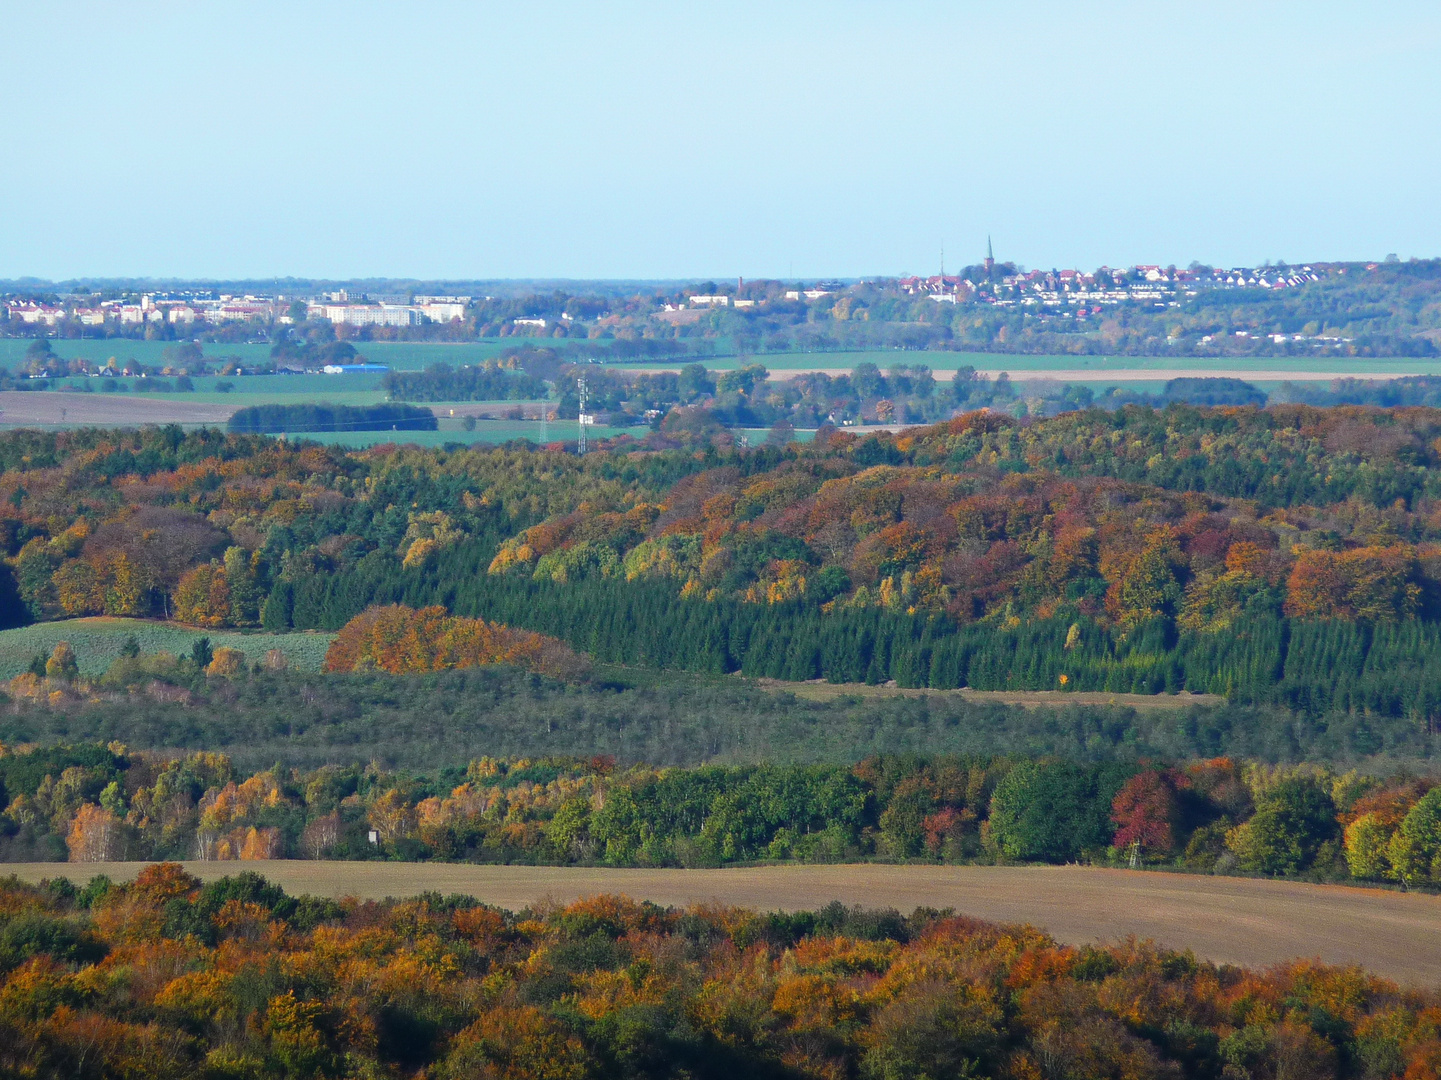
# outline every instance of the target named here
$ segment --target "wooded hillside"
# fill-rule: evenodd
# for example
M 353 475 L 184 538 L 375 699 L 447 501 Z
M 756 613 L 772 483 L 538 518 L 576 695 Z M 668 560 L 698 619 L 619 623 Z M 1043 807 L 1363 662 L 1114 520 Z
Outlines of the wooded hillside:
M 1428 720 L 1438 679 L 1441 514 L 1436 505 L 1441 412 L 1432 409 L 1170 407 L 1079 411 L 1040 421 L 979 412 L 899 435 L 824 431 L 814 444 L 743 450 L 704 424 L 621 442 L 583 458 L 553 450 L 385 447 L 356 452 L 205 433 L 10 433 L 0 437 L 0 526 L 13 576 L 9 621 L 88 614 L 171 615 L 197 626 L 339 627 L 373 604 L 444 605 L 450 612 L 550 634 L 603 660 L 777 676 L 987 688 L 1213 691 L 1305 709 L 1361 709 Z

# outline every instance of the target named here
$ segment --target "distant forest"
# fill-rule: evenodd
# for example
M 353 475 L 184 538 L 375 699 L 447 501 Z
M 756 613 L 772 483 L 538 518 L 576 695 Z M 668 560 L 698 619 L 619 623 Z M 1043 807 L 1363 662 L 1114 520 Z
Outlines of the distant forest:
M 815 441 L 744 448 L 706 417 L 680 410 L 643 439 L 621 439 L 586 457 L 519 444 L 499 448 L 386 446 L 360 451 L 213 432 L 10 432 L 0 436 L 0 500 L 10 623 L 98 614 L 176 618 L 195 627 L 339 628 L 374 604 L 429 607 L 551 636 L 598 661 L 707 672 L 949 688 L 1207 692 L 1314 716 L 1336 712 L 1404 718 L 1428 731 L 1441 715 L 1441 490 L 1436 479 L 1441 413 L 1427 408 L 1192 406 L 1076 410 L 1047 420 L 979 411 L 898 434 L 823 429 Z

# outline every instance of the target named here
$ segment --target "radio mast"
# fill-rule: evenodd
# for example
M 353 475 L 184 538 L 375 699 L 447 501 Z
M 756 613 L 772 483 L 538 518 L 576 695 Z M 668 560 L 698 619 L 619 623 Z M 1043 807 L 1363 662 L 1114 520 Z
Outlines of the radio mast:
M 584 455 L 587 451 L 587 441 L 586 426 L 589 419 L 586 413 L 587 403 L 587 387 L 585 375 L 580 375 L 577 384 L 579 402 L 578 423 L 579 432 L 578 441 L 578 455 Z

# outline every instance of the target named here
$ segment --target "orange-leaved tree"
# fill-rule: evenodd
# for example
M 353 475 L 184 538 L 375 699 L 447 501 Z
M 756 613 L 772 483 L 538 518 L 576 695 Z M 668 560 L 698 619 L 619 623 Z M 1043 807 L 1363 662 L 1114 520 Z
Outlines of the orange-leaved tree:
M 482 620 L 450 616 L 438 605 L 417 610 L 399 604 L 368 609 L 343 626 L 327 652 L 325 670 L 335 672 L 377 669 L 393 674 L 413 674 L 490 664 L 511 664 L 544 674 L 569 679 L 582 677 L 588 669 L 588 660 L 555 638 Z

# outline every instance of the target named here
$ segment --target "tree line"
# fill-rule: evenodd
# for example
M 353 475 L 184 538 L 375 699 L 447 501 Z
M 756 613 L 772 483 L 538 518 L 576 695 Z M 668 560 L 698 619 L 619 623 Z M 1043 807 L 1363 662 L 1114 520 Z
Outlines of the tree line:
M 236 411 L 227 422 L 227 431 L 237 434 L 264 434 L 347 431 L 436 431 L 437 421 L 431 410 L 403 404 L 381 404 L 365 406 L 355 406 L 305 403 L 301 404 L 267 404 L 245 407 Z
M 1142 761 L 906 754 L 870 756 L 856 764 L 766 764 L 661 768 L 597 757 L 478 758 L 463 766 L 420 772 L 351 764 L 243 772 L 224 753 L 201 751 L 179 756 L 112 743 L 9 750 L 0 758 L 4 805 L 0 828 L 8 857 L 66 857 L 73 862 L 166 858 L 251 861 L 277 858 L 431 860 L 632 866 L 712 866 L 761 860 L 838 862 L 873 858 L 943 862 L 1122 864 L 1441 886 L 1441 789 L 1409 772 L 1380 777 L 1318 765 L 1284 766 L 1216 758 L 1171 765 Z
M 548 394 L 548 387 L 542 378 L 523 370 L 508 369 L 502 360 L 473 365 L 461 365 L 458 369 L 442 362 L 428 365 L 424 371 L 390 371 L 383 377 L 382 386 L 395 401 L 480 401 L 544 399 Z

